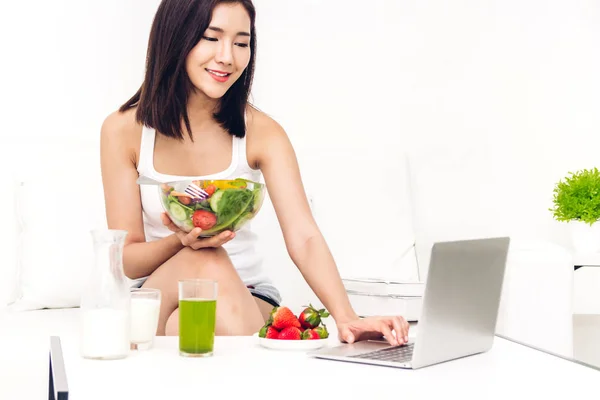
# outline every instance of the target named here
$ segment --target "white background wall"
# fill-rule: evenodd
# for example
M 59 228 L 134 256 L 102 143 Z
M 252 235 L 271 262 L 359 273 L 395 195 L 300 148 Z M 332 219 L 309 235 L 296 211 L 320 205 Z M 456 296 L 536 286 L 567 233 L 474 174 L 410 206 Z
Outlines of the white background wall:
M 600 141 L 600 3 L 592 0 L 469 0 L 448 2 L 436 0 L 377 0 L 365 1 L 334 0 L 256 0 L 259 50 L 254 95 L 255 104 L 284 125 L 302 159 L 307 153 L 339 146 L 373 152 L 384 146 L 431 156 L 435 151 L 464 152 L 474 148 L 493 172 L 486 184 L 493 186 L 488 200 L 499 224 L 522 227 L 523 233 L 570 246 L 564 226 L 553 221 L 549 213 L 553 184 L 570 170 L 597 166 Z M 148 33 L 158 0 L 40 0 L 23 2 L 0 2 L 0 68 L 1 112 L 0 146 L 9 146 L 13 140 L 24 142 L 66 137 L 97 141 L 101 121 L 137 90 L 142 78 Z M 576 272 L 576 309 L 584 313 L 600 310 L 600 269 Z M 10 168 L 12 159 L 0 159 L 1 168 Z M 274 238 L 273 244 L 283 251 L 281 238 Z M 280 277 L 298 274 L 288 267 Z M 318 212 L 318 194 L 312 194 Z M 460 193 L 453 193 L 454 198 L 460 201 Z

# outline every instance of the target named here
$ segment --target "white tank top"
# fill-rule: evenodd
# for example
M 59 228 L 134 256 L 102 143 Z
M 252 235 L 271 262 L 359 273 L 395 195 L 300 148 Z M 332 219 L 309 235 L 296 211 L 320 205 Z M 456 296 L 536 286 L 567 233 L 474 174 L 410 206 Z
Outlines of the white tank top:
M 243 178 L 257 182 L 261 182 L 262 176 L 260 170 L 254 169 L 249 166 L 246 155 L 246 138 L 239 138 L 232 135 L 232 154 L 231 163 L 226 170 L 205 176 L 178 176 L 159 173 L 154 167 L 154 151 L 156 134 L 155 129 L 144 126 L 142 133 L 138 166 L 137 170 L 140 176 L 145 176 L 161 182 L 166 182 L 176 180 L 228 179 Z M 255 249 L 257 237 L 252 231 L 251 222 L 236 232 L 235 238 L 223 245 L 242 280 L 247 285 L 257 285 L 271 282 L 262 271 L 262 259 Z M 162 223 L 160 216 L 163 211 L 157 187 L 150 185 L 140 185 L 140 190 L 146 241 L 158 240 L 172 234 Z

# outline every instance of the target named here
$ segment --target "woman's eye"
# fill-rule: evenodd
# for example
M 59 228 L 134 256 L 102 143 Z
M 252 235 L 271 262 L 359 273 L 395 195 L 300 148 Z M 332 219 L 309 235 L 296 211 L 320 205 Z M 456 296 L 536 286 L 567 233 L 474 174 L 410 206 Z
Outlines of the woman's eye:
M 208 41 L 214 42 L 218 41 L 218 38 L 203 36 L 202 38 Z M 246 48 L 250 45 L 246 43 L 235 43 L 235 45 L 236 45 L 243 48 Z

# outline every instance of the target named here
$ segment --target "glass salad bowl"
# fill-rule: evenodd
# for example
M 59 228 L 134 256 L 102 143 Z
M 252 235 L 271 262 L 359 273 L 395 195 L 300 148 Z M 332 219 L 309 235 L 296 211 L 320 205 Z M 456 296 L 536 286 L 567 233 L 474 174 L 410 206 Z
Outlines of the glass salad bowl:
M 162 206 L 174 224 L 187 233 L 197 227 L 202 229 L 199 237 L 211 237 L 227 230 L 236 232 L 254 218 L 260 209 L 264 200 L 265 184 L 239 178 L 231 180 L 188 180 L 165 183 L 158 185 Z

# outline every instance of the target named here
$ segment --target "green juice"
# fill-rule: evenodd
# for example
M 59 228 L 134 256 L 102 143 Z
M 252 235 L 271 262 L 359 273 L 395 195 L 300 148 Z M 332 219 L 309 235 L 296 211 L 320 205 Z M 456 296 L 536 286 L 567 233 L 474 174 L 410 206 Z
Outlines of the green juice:
M 191 299 L 179 300 L 179 346 L 180 352 L 189 355 L 208 355 L 212 354 L 214 341 L 216 318 L 216 300 L 189 298 Z

